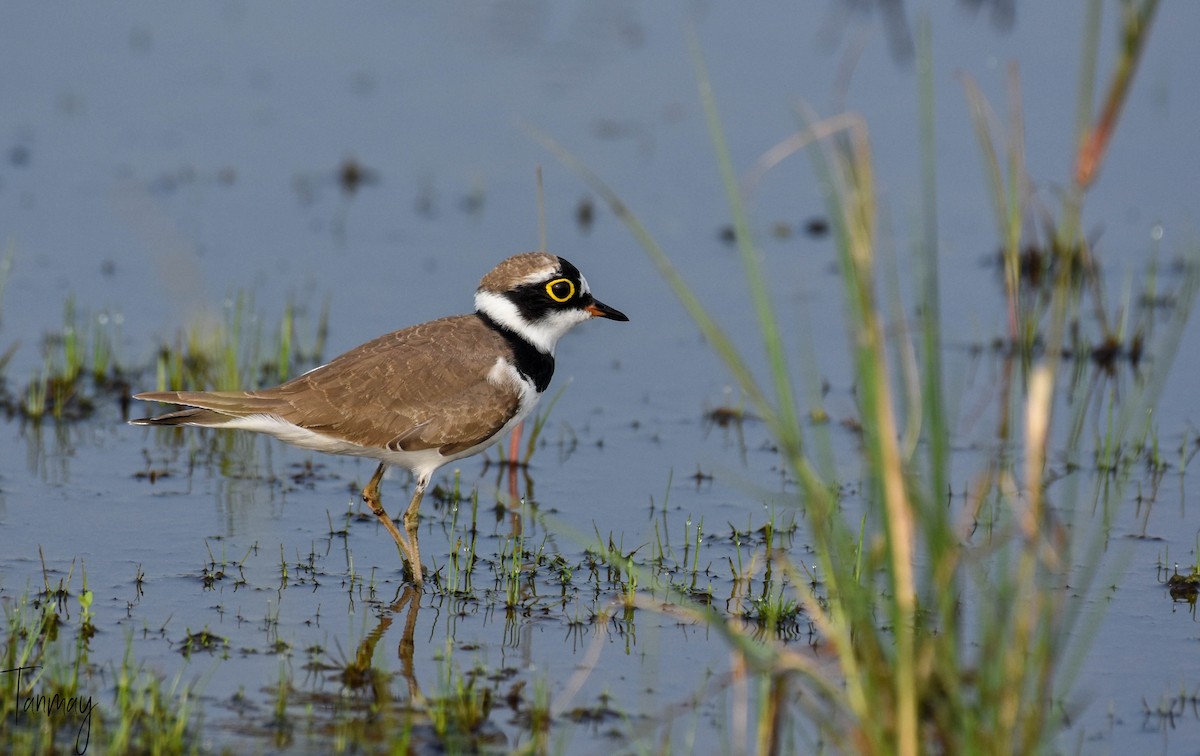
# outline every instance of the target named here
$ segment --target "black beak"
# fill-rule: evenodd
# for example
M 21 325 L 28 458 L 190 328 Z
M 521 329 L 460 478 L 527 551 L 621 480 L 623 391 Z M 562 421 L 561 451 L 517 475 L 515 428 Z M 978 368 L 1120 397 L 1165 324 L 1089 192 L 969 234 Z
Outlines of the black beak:
M 629 319 L 626 315 L 619 311 L 602 303 L 598 300 L 594 300 L 584 308 L 594 317 L 601 317 L 611 319 L 617 321 L 628 321 Z

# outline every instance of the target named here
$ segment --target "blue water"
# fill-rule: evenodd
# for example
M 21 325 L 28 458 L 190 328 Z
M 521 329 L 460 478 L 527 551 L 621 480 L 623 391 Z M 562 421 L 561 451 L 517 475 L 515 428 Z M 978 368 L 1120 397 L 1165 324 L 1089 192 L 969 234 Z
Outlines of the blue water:
M 540 245 L 535 169 L 545 180 L 547 247 L 579 265 L 599 298 L 629 314 L 630 324 L 586 324 L 562 342 L 553 390 L 568 385 L 551 418 L 532 475 L 557 548 L 578 556 L 597 533 L 622 536 L 629 549 L 655 539 L 648 503 L 669 496 L 674 526 L 703 516 L 712 532 L 763 520 L 763 499 L 784 487 L 762 424 L 748 424 L 746 460 L 727 434 L 704 427 L 702 412 L 740 399 L 676 300 L 622 224 L 529 134 L 532 128 L 559 141 L 611 185 L 654 234 L 755 365 L 762 364 L 735 251 L 719 237 L 730 220 L 701 106 L 688 36 L 693 29 L 721 112 L 734 166 L 741 171 L 795 130 L 801 102 L 824 116 L 843 106 L 863 114 L 870 130 L 881 200 L 906 292 L 921 206 L 915 64 L 894 56 L 878 18 L 805 4 L 601 3 L 519 0 L 478 4 L 270 5 L 230 2 L 167 7 L 23 4 L 6 8 L 0 48 L 0 216 L 12 267 L 0 301 L 0 353 L 20 341 L 6 372 L 11 390 L 24 386 L 42 367 L 41 335 L 61 327 L 67 295 L 86 316 L 120 320 L 119 361 L 132 368 L 150 365 L 157 346 L 200 317 L 221 318 L 230 299 L 245 291 L 269 330 L 290 298 L 311 326 L 327 298 L 331 316 L 327 357 L 390 329 L 468 309 L 477 279 L 502 257 Z M 48 566 L 65 574 L 73 558 L 84 560 L 102 618 L 122 627 L 168 629 L 136 650 L 171 676 L 182 662 L 172 643 L 206 623 L 249 646 L 264 636 L 229 618 L 281 611 L 285 632 L 349 649 L 373 623 L 371 615 L 320 592 L 321 630 L 303 624 L 315 609 L 298 591 L 269 592 L 281 545 L 288 561 L 320 549 L 329 572 L 343 546 L 327 532 L 372 470 L 356 461 L 322 458 L 261 440 L 246 443 L 247 467 L 276 483 L 185 461 L 207 442 L 188 438 L 178 451 L 153 434 L 125 426 L 110 402 L 90 421 L 62 429 L 0 424 L 0 595 L 10 598 L 41 583 L 40 545 Z M 932 20 L 937 111 L 939 249 L 949 343 L 982 343 L 1003 332 L 1002 303 L 990 259 L 998 238 L 959 74 L 975 77 L 1005 124 L 1008 61 L 1019 60 L 1027 157 L 1038 204 L 1054 209 L 1070 171 L 1083 9 L 1075 5 L 1024 3 L 1010 33 L 957 7 L 937 7 Z M 1105 265 L 1111 309 L 1154 250 L 1166 261 L 1195 246 L 1200 102 L 1194 95 L 1196 5 L 1172 2 L 1163 6 L 1100 181 L 1088 198 L 1084 224 Z M 1088 705 L 1064 741 L 1083 736 L 1086 751 L 1197 750 L 1200 722 L 1190 715 L 1163 731 L 1142 721 L 1142 703 L 1195 685 L 1189 657 L 1195 621 L 1154 585 L 1157 559 L 1190 561 L 1196 533 L 1182 479 L 1169 475 L 1144 526 L 1133 506 L 1118 521 L 1117 536 L 1146 532 L 1162 541 L 1118 539 L 1128 563 L 1082 672 Z M 799 229 L 825 211 L 805 157 L 795 155 L 758 183 L 752 209 L 782 318 L 797 323 L 796 346 L 811 338 L 835 421 L 855 413 L 832 245 Z M 629 710 L 663 714 L 705 682 L 685 677 L 654 685 L 669 670 L 726 670 L 727 648 L 703 632 L 645 612 L 635 644 L 612 641 L 577 696 L 588 701 L 613 690 Z M 424 611 L 422 673 L 436 677 L 435 653 L 447 637 L 564 690 L 588 645 L 564 642 L 559 625 L 525 624 L 516 652 L 505 645 L 503 622 L 458 622 Z M 1167 387 L 1158 433 L 1174 446 L 1195 435 L 1196 403 L 1188 388 L 1199 367 L 1192 327 Z M 988 439 L 993 423 L 976 420 L 994 388 L 996 371 L 955 351 L 948 384 L 962 396 L 957 421 L 967 437 Z M 214 548 L 236 561 L 257 545 L 251 593 L 203 592 L 197 576 Z M 373 524 L 357 524 L 349 537 L 357 571 L 395 582 L 393 548 Z M 242 665 L 215 665 L 206 689 L 214 702 L 279 671 L 276 657 L 258 654 Z M 494 472 L 465 459 L 462 482 L 494 503 Z M 309 458 L 326 466 L 312 487 L 277 482 Z M 348 194 L 336 179 L 347 160 L 367 168 L 373 178 Z M 1098 71 L 1102 79 L 1113 66 L 1113 8 L 1108 8 Z M 433 527 L 421 546 L 440 565 L 453 545 Z M 385 500 L 395 508 L 407 493 L 402 474 L 384 483 Z M 118 660 L 125 640 L 114 628 L 95 641 Z M 148 464 L 174 473 L 152 484 L 132 477 Z M 137 565 L 146 572 L 146 594 L 129 610 Z M 587 197 L 596 203 L 594 224 L 582 228 L 576 210 Z M 720 740 L 700 718 L 701 744 Z M 784 239 L 770 233 L 780 222 L 795 231 Z M 717 477 L 697 487 L 697 468 Z

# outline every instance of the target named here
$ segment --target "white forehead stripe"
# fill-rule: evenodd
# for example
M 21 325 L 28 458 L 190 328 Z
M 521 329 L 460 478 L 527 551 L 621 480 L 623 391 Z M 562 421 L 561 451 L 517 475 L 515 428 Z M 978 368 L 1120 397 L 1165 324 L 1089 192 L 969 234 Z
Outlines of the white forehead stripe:
M 549 266 L 531 273 L 518 280 L 514 287 L 535 283 L 549 279 L 551 276 L 559 274 L 559 270 L 558 266 Z

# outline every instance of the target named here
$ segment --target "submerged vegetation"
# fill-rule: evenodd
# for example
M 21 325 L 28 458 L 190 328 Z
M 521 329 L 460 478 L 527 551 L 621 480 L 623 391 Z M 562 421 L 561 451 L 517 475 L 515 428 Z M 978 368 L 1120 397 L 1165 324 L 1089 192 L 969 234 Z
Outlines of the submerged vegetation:
M 344 569 L 355 560 L 346 531 L 377 524 L 348 512 L 310 552 L 288 556 L 254 546 L 233 556 L 211 542 L 203 545 L 203 568 L 189 577 L 207 608 L 151 627 L 139 608 L 145 594 L 171 589 L 172 577 L 146 578 L 139 565 L 128 577 L 132 599 L 122 613 L 133 621 L 118 631 L 127 649 L 118 661 L 95 659 L 97 638 L 86 571 L 73 565 L 63 575 L 46 568 L 41 589 L 4 598 L 4 669 L 22 671 L 0 677 L 0 740 L 10 753 L 37 753 L 83 746 L 105 751 L 204 752 L 249 737 L 278 749 L 310 743 L 335 751 L 428 749 L 453 752 L 561 751 L 588 729 L 603 724 L 652 733 L 656 724 L 606 693 L 584 697 L 580 688 L 599 666 L 594 655 L 614 642 L 631 654 L 646 614 L 671 617 L 682 626 L 703 627 L 703 617 L 661 603 L 680 592 L 729 607 L 729 617 L 759 640 L 808 638 L 812 629 L 772 573 L 773 552 L 794 549 L 796 526 L 779 516 L 741 532 L 707 534 L 692 517 L 653 507 L 659 539 L 644 559 L 622 552 L 618 533 L 606 534 L 597 545 L 570 556 L 553 546 L 546 527 L 549 517 L 530 507 L 523 532 L 480 522 L 477 493 L 466 499 L 455 489 L 434 500 L 439 516 L 433 519 L 460 548 L 435 564 L 424 590 Z M 567 689 L 550 685 L 538 672 L 496 663 L 456 632 L 461 619 L 477 615 L 513 648 L 530 624 L 558 623 L 586 657 Z M 217 697 L 210 688 L 213 667 L 263 655 L 279 659 L 279 674 L 255 688 Z M 302 647 L 294 641 L 343 615 L 363 618 L 349 649 L 335 639 Z M 133 651 L 150 637 L 164 654 L 181 656 L 188 664 L 169 680 L 153 672 Z M 265 615 L 225 617 L 240 596 L 270 595 Z M 702 540 L 736 548 L 743 565 L 700 557 Z M 715 595 L 715 585 L 735 586 L 723 600 Z
M 240 292 L 227 300 L 223 318 L 215 322 L 201 317 L 158 350 L 154 367 L 157 390 L 230 389 L 281 381 L 320 361 L 328 331 L 328 300 L 319 315 L 312 335 L 298 344 L 296 307 L 288 301 L 273 338 L 263 334 L 263 319 L 253 314 L 247 294 Z M 10 395 L 4 369 L 20 344 L 13 344 L 0 357 L 0 413 L 34 422 L 50 419 L 57 421 L 79 421 L 91 417 L 98 401 L 119 401 L 124 415 L 129 405 L 132 377 L 144 375 L 143 368 L 133 369 L 119 358 L 123 315 L 104 311 L 92 317 L 79 313 L 73 297 L 67 297 L 62 328 L 46 335 L 42 343 L 43 366 L 23 388 Z M 10 260 L 0 263 L 2 274 Z M 4 279 L 0 274 L 0 293 Z
M 0 742 L 6 751 L 208 752 L 252 740 L 256 748 L 408 752 L 566 752 L 583 737 L 633 752 L 689 751 L 705 705 L 726 752 L 1031 753 L 1047 751 L 1081 705 L 1072 688 L 1095 625 L 1091 603 L 1115 568 L 1105 558 L 1115 511 L 1128 484 L 1154 489 L 1172 463 L 1182 471 L 1200 447 L 1184 441 L 1174 463 L 1157 438 L 1155 404 L 1200 283 L 1196 250 L 1180 252 L 1178 265 L 1154 247 L 1149 268 L 1114 307 L 1099 264 L 1105 255 L 1082 231 L 1083 210 L 1149 35 L 1156 2 L 1123 2 L 1121 50 L 1097 114 L 1093 102 L 1101 2 L 1090 4 L 1080 77 L 1076 168 L 1056 212 L 1043 208 L 1025 163 L 1019 77 L 1013 69 L 1005 130 L 971 78 L 963 77 L 999 235 L 997 259 L 1008 319 L 993 340 L 970 349 L 994 357 L 998 379 L 985 438 L 969 469 L 952 451 L 967 440 L 955 430 L 956 398 L 948 391 L 939 276 L 932 40 L 925 25 L 918 36 L 923 204 L 914 243 L 910 307 L 886 264 L 868 124 L 850 112 L 823 119 L 801 108 L 796 133 L 745 176 L 738 177 L 726 146 L 717 101 L 697 52 L 701 97 L 733 223 L 724 238 L 740 252 L 767 367 L 764 373 L 688 288 L 686 277 L 619 196 L 569 154 L 547 140 L 551 149 L 582 174 L 643 245 L 736 381 L 740 401 L 704 412 L 705 427 L 732 431 L 744 456 L 746 421 L 764 428 L 785 472 L 784 492 L 736 522 L 714 522 L 677 507 L 650 499 L 644 537 L 616 528 L 576 534 L 537 504 L 529 466 L 536 451 L 556 443 L 567 453 L 575 438 L 548 439 L 551 400 L 528 426 L 524 450 L 500 451 L 494 507 L 458 478 L 429 492 L 434 511 L 421 526 L 443 531 L 449 550 L 427 556 L 433 565 L 423 591 L 355 560 L 349 532 L 376 525 L 358 506 L 328 514 L 328 533 L 300 546 L 239 545 L 205 538 L 185 576 L 148 577 L 131 564 L 120 662 L 93 658 L 104 633 L 82 561 L 62 575 L 43 565 L 41 588 L 3 598 L 5 675 L 0 675 Z M 279 382 L 322 358 L 329 305 L 308 337 L 290 303 L 276 329 L 266 329 L 246 294 L 235 294 L 218 319 L 196 323 L 159 347 L 151 365 L 134 368 L 119 357 L 120 317 L 82 315 L 68 298 L 61 329 L 43 341 L 43 369 L 12 394 L 0 380 L 0 408 L 29 423 L 85 421 L 100 401 L 127 402 L 132 376 L 163 389 L 226 389 Z M 815 350 L 796 360 L 790 340 L 819 326 L 781 318 L 756 239 L 749 185 L 803 149 L 825 194 L 826 218 L 809 221 L 810 233 L 831 236 L 836 250 L 853 375 L 856 460 L 838 459 Z M 633 655 L 653 624 L 684 634 L 716 635 L 731 651 L 728 672 L 706 671 L 693 696 L 650 713 L 584 683 L 603 676 L 602 650 Z M 139 482 L 187 476 L 219 456 L 226 476 L 249 475 L 223 461 L 253 454 L 252 444 L 215 432 L 147 451 Z M 509 658 L 524 634 L 548 630 L 573 644 L 578 661 L 569 680 L 554 680 Z M 256 657 L 278 659 L 279 675 L 235 692 L 207 690 L 213 668 Z M 181 585 L 207 599 L 186 619 L 146 617 L 138 605 L 144 593 Z M 269 478 L 274 491 L 321 486 L 356 494 L 316 458 Z M 1163 556 L 1159 579 L 1177 599 L 1195 604 L 1200 564 L 1173 565 Z M 166 678 L 135 655 L 135 640 L 150 638 L 190 672 Z M 1198 696 L 1184 689 L 1144 708 L 1146 720 L 1174 723 Z M 478 618 L 499 637 L 499 660 L 457 630 L 465 618 Z M 16 345 L 0 350 L 0 379 Z M 9 263 L 0 257 L 0 295 Z

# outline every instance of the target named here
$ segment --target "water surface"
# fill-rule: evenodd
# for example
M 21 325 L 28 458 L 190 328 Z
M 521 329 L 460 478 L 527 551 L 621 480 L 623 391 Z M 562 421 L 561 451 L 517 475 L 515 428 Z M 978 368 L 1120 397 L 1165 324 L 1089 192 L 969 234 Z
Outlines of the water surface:
M 326 299 L 330 309 L 328 357 L 390 329 L 468 309 L 477 279 L 502 257 L 539 246 L 535 167 L 544 169 L 548 247 L 581 267 L 599 297 L 630 315 L 631 324 L 586 324 L 561 342 L 553 392 L 563 387 L 522 490 L 537 506 L 517 511 L 527 550 L 559 557 L 574 577 L 557 601 L 547 568 L 515 616 L 430 592 L 414 615 L 412 673 L 399 652 L 410 607 L 388 610 L 402 589 L 394 546 L 374 522 L 347 518 L 371 465 L 294 450 L 268 440 L 160 433 L 127 427 L 112 398 L 83 423 L 0 424 L 0 595 L 8 602 L 52 579 L 86 568 L 100 631 L 92 643 L 94 663 L 118 664 L 130 637 L 136 657 L 161 675 L 198 681 L 204 704 L 204 743 L 261 747 L 280 675 L 323 706 L 347 693 L 330 670 L 382 626 L 375 663 L 428 692 L 452 669 L 486 669 L 496 693 L 547 686 L 558 740 L 574 752 L 608 752 L 634 736 L 722 753 L 731 740 L 728 648 L 700 625 L 644 608 L 626 618 L 613 583 L 587 550 L 609 539 L 646 558 L 661 540 L 678 559 L 703 520 L 697 586 L 723 602 L 733 593 L 728 564 L 739 552 L 731 534 L 787 517 L 788 482 L 762 423 L 748 422 L 739 434 L 703 422 L 707 409 L 740 403 L 727 376 L 623 225 L 527 133 L 526 124 L 558 139 L 611 184 L 665 246 L 706 304 L 762 365 L 736 252 L 720 235 L 729 218 L 699 100 L 685 29 L 695 29 L 739 170 L 797 128 L 796 105 L 861 111 L 871 130 L 884 207 L 905 284 L 920 206 L 914 65 L 896 58 L 877 19 L 776 2 L 748 11 L 721 4 L 552 3 L 531 1 L 458 6 L 375 6 L 353 12 L 317 4 L 275 7 L 235 2 L 166 8 L 10 7 L 0 57 L 0 212 L 13 265 L 0 305 L 0 352 L 20 341 L 5 375 L 16 392 L 42 370 L 41 335 L 61 328 L 66 298 L 88 317 L 119 320 L 119 361 L 137 371 L 196 318 L 220 319 L 242 291 L 268 338 L 289 298 L 310 335 Z M 1019 60 L 1030 169 L 1042 202 L 1052 208 L 1069 169 L 1082 18 L 1074 6 L 1025 3 L 1010 33 L 954 7 L 934 14 L 941 272 L 962 468 L 972 470 L 995 428 L 987 413 L 1001 367 L 969 349 L 1003 333 L 1003 298 L 989 260 L 998 242 L 958 73 L 969 72 L 1003 113 L 1007 61 Z M 1159 484 L 1153 506 L 1138 506 L 1136 480 L 1113 527 L 1114 588 L 1086 599 L 1103 619 L 1081 673 L 1082 704 L 1063 742 L 1094 752 L 1196 751 L 1200 724 L 1190 712 L 1169 723 L 1143 708 L 1195 685 L 1193 608 L 1174 603 L 1155 581 L 1160 561 L 1193 561 L 1197 532 L 1185 480 L 1176 470 Z M 1116 298 L 1156 252 L 1169 261 L 1195 243 L 1200 103 L 1194 95 L 1196 7 L 1179 2 L 1163 6 L 1108 162 L 1084 214 Z M 802 227 L 824 213 L 817 183 L 802 156 L 769 173 L 754 192 L 754 217 L 782 317 L 797 324 L 796 348 L 811 338 L 834 421 L 855 415 L 832 243 Z M 422 553 L 445 577 L 470 521 L 470 496 L 477 491 L 479 554 L 496 563 L 514 534 L 506 480 L 479 457 L 455 465 L 466 504 L 423 507 Z M 1195 439 L 1195 327 L 1186 334 L 1157 428 L 1165 448 L 1185 447 Z M 489 721 L 498 751 L 520 746 L 520 718 L 496 708 Z M 206 627 L 228 644 L 184 656 L 187 637 Z M 856 478 L 853 431 L 836 430 L 846 480 Z M 405 474 L 384 482 L 385 502 L 397 512 L 409 493 Z M 503 591 L 501 563 L 479 568 L 477 592 Z M 368 179 L 349 192 L 337 177 L 347 163 L 366 168 Z M 1106 25 L 1100 72 L 1112 66 L 1113 30 Z M 595 220 L 580 224 L 579 203 L 591 201 Z M 134 388 L 153 388 L 152 370 Z

